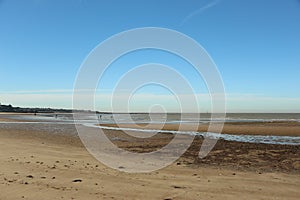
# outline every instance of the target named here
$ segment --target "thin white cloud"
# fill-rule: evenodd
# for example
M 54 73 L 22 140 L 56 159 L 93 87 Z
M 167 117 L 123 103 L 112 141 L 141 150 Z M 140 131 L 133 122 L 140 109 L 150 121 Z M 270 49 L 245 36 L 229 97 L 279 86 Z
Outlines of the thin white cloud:
M 203 6 L 192 12 L 183 19 L 181 23 L 181 26 L 183 26 L 183 25 L 194 17 L 202 13 L 206 10 L 212 7 L 217 5 L 218 4 L 220 0 L 211 0 L 213 1 Z
M 8 91 L 0 91 L 0 94 L 38 94 L 36 93 L 45 94 L 62 93 L 68 93 L 73 92 L 73 90 L 67 89 L 53 89 L 51 90 L 24 90 Z
M 7 91 L 0 91 L 0 95 L 3 94 L 55 94 L 60 93 L 62 94 L 73 93 L 74 91 L 73 89 L 52 89 L 48 90 L 25 90 Z M 108 93 L 112 91 L 111 89 L 98 89 L 94 90 L 90 89 L 79 89 L 75 92 L 84 93 L 88 93 L 92 92 L 101 93 Z
M 139 111 L 148 110 L 151 105 L 156 104 L 162 105 L 168 111 L 178 111 L 179 104 L 178 99 L 182 101 L 183 106 L 186 111 L 195 112 L 195 103 L 194 98 L 196 98 L 201 112 L 209 112 L 211 109 L 211 98 L 210 94 L 180 94 L 176 97 L 169 94 L 134 94 L 129 103 L 128 98 L 128 94 L 124 93 L 116 93 L 113 98 L 116 103 L 116 108 L 120 111 L 128 105 L 135 111 Z M 258 94 L 226 94 L 227 112 L 300 112 L 300 97 L 275 97 Z M 72 108 L 73 96 L 73 90 L 50 90 L 44 91 L 26 91 L 26 93 L 18 92 L 6 93 L 0 92 L 0 103 L 5 104 L 11 104 L 15 106 L 32 107 Z M 95 110 L 111 111 L 112 94 L 107 92 L 97 92 L 95 96 Z M 82 100 L 82 109 L 94 109 L 89 107 L 85 107 L 85 102 Z M 84 100 L 86 95 L 90 94 L 85 91 L 81 94 Z

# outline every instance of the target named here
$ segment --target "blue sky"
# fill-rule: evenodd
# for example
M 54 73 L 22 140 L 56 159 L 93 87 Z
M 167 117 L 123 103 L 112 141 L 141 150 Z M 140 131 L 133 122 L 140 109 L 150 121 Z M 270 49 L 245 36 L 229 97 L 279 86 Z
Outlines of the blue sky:
M 163 27 L 179 31 L 193 38 L 205 48 L 216 64 L 223 79 L 228 99 L 227 104 L 227 112 L 300 112 L 300 25 L 300 1 L 296 0 L 222 0 L 154 1 L 129 1 L 103 0 L 99 1 L 73 0 L 60 1 L 56 0 L 0 0 L 0 102 L 29 107 L 72 107 L 72 90 L 76 76 L 81 64 L 91 50 L 101 42 L 113 35 L 133 28 L 148 27 Z M 207 93 L 201 78 L 196 76 L 193 70 L 187 70 L 183 61 L 166 53 L 155 51 L 144 51 L 130 55 L 125 59 L 120 59 L 103 80 L 104 96 L 99 95 L 97 99 L 98 104 L 97 109 L 109 110 L 108 97 L 110 90 L 125 69 L 147 62 L 158 62 L 171 65 L 185 75 L 199 95 Z M 148 95 L 162 95 L 160 99 L 152 98 L 153 104 L 160 100 L 168 103 L 168 92 L 160 88 L 150 87 L 140 91 L 145 96 L 140 98 L 140 104 L 136 111 L 148 109 L 144 105 L 147 99 L 147 105 L 152 102 Z M 209 110 L 209 103 L 202 102 L 203 111 Z M 118 64 L 124 66 L 123 71 L 118 68 Z

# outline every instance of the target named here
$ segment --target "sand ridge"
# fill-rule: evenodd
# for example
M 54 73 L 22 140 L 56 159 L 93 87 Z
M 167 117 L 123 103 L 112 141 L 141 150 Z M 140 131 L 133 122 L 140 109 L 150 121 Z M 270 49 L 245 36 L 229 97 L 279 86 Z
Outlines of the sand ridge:
M 294 121 L 276 121 L 272 122 L 228 122 L 224 123 L 224 127 L 223 128 L 222 133 L 240 135 L 266 135 L 289 136 L 300 136 L 300 122 Z M 192 131 L 207 132 L 209 125 L 207 124 L 194 125 L 192 124 L 186 124 L 182 123 L 179 128 L 179 125 L 180 124 L 128 124 L 101 124 L 102 126 L 121 127 L 127 128 L 148 129 L 173 130 L 177 130 L 179 129 L 183 131 Z M 214 132 L 213 125 L 212 127 L 209 132 Z M 220 125 L 217 122 L 216 125 Z

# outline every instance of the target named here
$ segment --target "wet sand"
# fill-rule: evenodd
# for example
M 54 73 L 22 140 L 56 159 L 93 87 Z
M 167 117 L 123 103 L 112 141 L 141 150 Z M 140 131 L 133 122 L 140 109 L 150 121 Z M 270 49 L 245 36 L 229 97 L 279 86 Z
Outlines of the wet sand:
M 300 193 L 300 146 L 256 144 L 223 141 L 219 140 L 212 152 L 204 160 L 197 157 L 202 141 L 202 137 L 196 137 L 191 147 L 180 159 L 170 166 L 152 173 L 130 174 L 108 168 L 93 158 L 82 145 L 78 137 L 60 134 L 55 134 L 45 131 L 10 129 L 0 129 L 0 199 L 82 199 L 163 199 L 255 199 L 299 199 Z M 148 152 L 165 145 L 173 138 L 172 134 L 161 133 L 149 139 L 135 138 L 125 135 L 122 131 L 104 130 L 106 134 L 118 146 L 133 152 Z
M 300 122 L 292 121 L 275 121 L 273 122 L 228 122 L 224 123 L 224 127 L 223 128 L 222 133 L 228 134 L 243 135 L 264 135 L 287 136 L 300 136 Z M 130 128 L 149 129 L 173 130 L 179 130 L 179 124 L 121 124 L 115 125 L 117 124 L 103 124 L 103 126 L 120 127 Z M 191 124 L 180 124 L 180 130 L 185 131 L 189 131 L 208 132 L 208 124 L 202 124 L 198 126 Z M 215 129 L 213 127 L 209 131 L 213 133 Z M 214 124 L 219 125 L 218 122 Z

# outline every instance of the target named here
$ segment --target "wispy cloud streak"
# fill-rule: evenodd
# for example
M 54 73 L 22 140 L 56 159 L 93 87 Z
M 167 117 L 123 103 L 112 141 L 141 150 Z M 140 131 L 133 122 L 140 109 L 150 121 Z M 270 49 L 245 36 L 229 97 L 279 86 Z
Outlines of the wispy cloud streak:
M 206 10 L 216 5 L 221 1 L 219 0 L 213 0 L 212 2 L 203 6 L 192 12 L 183 19 L 180 25 L 180 26 L 184 26 L 183 25 L 194 17 L 200 14 Z

